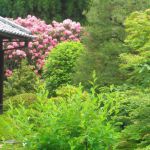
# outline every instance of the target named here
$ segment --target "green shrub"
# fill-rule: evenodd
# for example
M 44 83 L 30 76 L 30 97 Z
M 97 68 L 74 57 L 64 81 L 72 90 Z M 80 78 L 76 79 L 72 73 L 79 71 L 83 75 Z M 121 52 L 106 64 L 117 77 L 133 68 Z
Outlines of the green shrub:
M 31 139 L 27 142 L 29 147 L 27 149 L 37 149 L 41 150 L 46 149 L 61 150 L 65 149 L 69 150 L 73 149 L 75 150 L 92 149 L 97 150 L 112 149 L 113 145 L 117 138 L 117 134 L 113 127 L 107 119 L 108 108 L 110 103 L 112 103 L 111 99 L 104 104 L 101 110 L 99 107 L 100 101 L 104 100 L 100 95 L 95 96 L 92 94 L 86 94 L 89 95 L 85 97 L 85 93 L 83 92 L 81 86 L 75 90 L 71 87 L 70 91 L 74 91 L 69 93 L 68 92 L 70 85 L 65 92 L 63 87 L 58 93 L 68 93 L 67 95 L 55 97 L 60 102 L 56 104 L 52 97 L 46 104 L 47 105 L 37 112 L 42 112 L 38 119 L 39 129 L 35 137 Z M 44 120 L 44 124 L 43 121 L 41 121 Z
M 21 65 L 20 65 L 17 70 L 16 68 L 13 72 L 13 74 L 10 78 L 9 76 L 4 83 L 4 98 L 7 99 L 11 96 L 14 96 L 18 94 L 25 93 L 34 93 L 36 90 L 36 83 L 38 78 L 37 77 L 37 76 L 33 71 L 29 65 L 28 66 L 26 61 L 22 61 Z
M 37 96 L 35 94 L 31 93 L 22 93 L 24 94 L 20 94 L 15 96 L 10 97 L 6 100 L 4 102 L 4 110 L 10 109 L 9 108 L 11 104 L 11 107 L 15 107 L 13 108 L 20 106 L 18 105 L 23 105 L 27 107 L 29 106 L 37 100 Z
M 150 26 L 149 20 L 150 14 L 150 9 L 147 10 L 143 12 L 135 12 L 130 15 L 126 20 L 125 22 L 127 35 L 125 42 L 130 48 L 130 50 L 126 53 L 121 54 L 120 57 L 122 61 L 122 63 L 120 66 L 123 73 L 128 75 L 127 78 L 130 83 L 145 86 L 149 86 L 150 84 L 150 50 L 149 52 L 150 44 L 150 40 L 149 33 L 150 35 L 150 30 L 149 26 Z
M 118 87 L 112 85 L 111 87 L 101 87 L 100 90 L 100 94 L 103 98 L 103 103 L 106 102 L 111 99 L 114 100 L 117 104 L 111 107 L 111 109 L 110 113 L 107 113 L 107 119 L 111 121 L 113 125 L 115 125 L 120 133 L 120 139 L 118 143 L 117 142 L 115 150 L 135 150 L 136 148 L 141 149 L 147 149 L 147 145 L 148 147 L 150 143 L 150 128 L 149 124 L 150 120 L 149 114 L 150 114 L 150 88 L 144 89 L 140 87 L 137 87 L 126 85 Z M 115 113 L 114 109 L 117 109 L 117 112 Z
M 149 89 L 145 90 L 134 88 L 135 89 L 124 91 L 125 92 L 120 92 L 120 97 L 122 97 L 120 104 L 119 113 L 114 117 L 115 119 L 116 124 L 119 123 L 121 131 L 121 137 L 120 141 L 117 145 L 117 150 L 133 150 L 137 148 L 146 148 L 150 143 L 150 125 L 149 127 L 150 118 L 149 113 L 150 115 L 150 103 L 149 98 L 150 100 L 150 93 L 149 95 L 150 90 Z
M 118 137 L 118 134 L 115 130 L 111 123 L 108 119 L 107 116 L 113 112 L 115 107 L 114 98 L 110 98 L 108 94 L 95 94 L 94 89 L 91 89 L 92 93 L 90 93 L 83 91 L 81 86 L 79 87 L 68 86 L 62 88 L 57 91 L 58 95 L 55 99 L 60 103 L 56 103 L 52 98 L 48 100 L 46 97 L 41 95 L 42 92 L 37 94 L 38 96 L 37 100 L 28 107 L 26 107 L 22 104 L 18 105 L 18 107 L 11 105 L 9 110 L 3 115 L 5 116 L 0 116 L 0 119 L 3 119 L 7 124 L 10 129 L 11 133 L 9 132 L 4 138 L 4 133 L 8 133 L 5 127 L 2 131 L 3 133 L 1 139 L 10 139 L 10 134 L 12 139 L 14 139 L 18 142 L 20 142 L 20 149 L 37 149 L 41 150 L 46 149 L 58 150 L 65 149 L 76 149 L 80 150 L 87 149 L 101 150 L 108 149 L 112 149 Z M 8 149 L 7 143 L 5 148 Z M 10 122 L 5 119 L 8 118 Z M 70 93 L 67 92 L 70 91 Z M 22 146 L 25 145 L 25 147 Z
M 0 119 L 0 141 L 8 139 L 6 140 L 11 139 L 12 139 L 13 136 L 12 135 L 13 131 L 10 125 L 12 123 L 10 119 L 4 115 L 2 116 L 1 114 Z
M 135 150 L 149 150 L 150 149 L 150 145 L 144 148 L 139 148 Z
M 55 90 L 62 85 L 71 83 L 72 75 L 73 75 L 75 66 L 77 62 L 78 58 L 82 51 L 84 51 L 84 47 L 81 43 L 77 42 L 63 42 L 65 43 L 61 43 L 53 49 L 54 50 L 50 53 L 45 65 L 44 72 L 44 76 L 43 74 L 46 84 L 47 88 L 49 92 L 49 95 L 51 95 L 55 94 Z
M 62 87 L 57 89 L 56 92 L 57 97 L 54 97 L 54 99 L 57 99 L 64 98 L 62 99 L 66 98 L 66 100 L 69 96 L 70 98 L 70 95 L 73 95 L 77 93 L 78 89 L 78 87 L 70 85 L 65 85 L 67 86 L 62 86 Z M 82 100 L 86 100 L 87 98 L 88 96 L 89 98 L 89 93 L 85 91 L 83 91 L 82 96 Z

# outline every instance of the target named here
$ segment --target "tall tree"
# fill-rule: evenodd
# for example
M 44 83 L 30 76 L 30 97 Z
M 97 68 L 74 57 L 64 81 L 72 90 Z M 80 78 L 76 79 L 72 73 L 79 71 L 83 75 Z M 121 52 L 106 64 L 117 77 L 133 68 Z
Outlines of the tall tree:
M 84 36 L 83 41 L 86 45 L 87 49 L 86 55 L 82 57 L 77 68 L 77 72 L 75 76 L 75 82 L 82 82 L 86 85 L 89 86 L 88 85 L 87 81 L 90 80 L 93 70 L 96 70 L 98 78 L 98 81 L 101 85 L 118 84 L 124 79 L 124 75 L 120 73 L 119 68 L 119 57 L 120 53 L 127 51 L 128 49 L 124 42 L 125 36 L 125 32 L 124 21 L 127 16 L 132 12 L 138 10 L 143 10 L 149 7 L 150 7 L 150 0 L 125 0 L 127 1 L 121 0 L 94 0 L 91 8 L 87 16 L 89 24 L 86 29 L 89 34 L 86 34 L 86 36 Z
M 88 11 L 90 5 L 92 0 L 27 0 L 0 0 L 0 15 L 3 16 L 7 17 L 11 17 L 15 18 L 19 16 L 21 17 L 25 17 L 29 14 L 34 15 L 41 18 L 41 19 L 45 19 L 46 21 L 50 21 L 54 20 L 54 19 L 58 21 L 63 20 L 67 18 L 74 19 L 72 20 L 84 22 L 86 19 L 85 14 L 84 12 Z

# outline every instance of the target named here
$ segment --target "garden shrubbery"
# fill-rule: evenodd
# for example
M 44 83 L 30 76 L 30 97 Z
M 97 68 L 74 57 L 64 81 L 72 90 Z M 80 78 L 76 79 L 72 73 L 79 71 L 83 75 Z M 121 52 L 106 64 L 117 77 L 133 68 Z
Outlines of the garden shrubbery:
M 125 41 L 126 45 L 131 48 L 127 52 L 120 55 L 121 61 L 120 68 L 123 73 L 126 74 L 127 84 L 131 87 L 136 86 L 132 90 L 124 91 L 125 96 L 124 101 L 121 102 L 121 113 L 116 118 L 121 120 L 122 124 L 123 129 L 121 132 L 121 140 L 116 149 L 130 149 L 128 150 L 137 149 L 147 149 L 150 143 L 150 127 L 149 125 L 150 119 L 149 115 L 150 111 L 150 93 L 149 95 L 150 89 L 150 76 L 149 45 L 149 36 L 148 36 L 150 31 L 149 26 L 149 21 L 150 9 L 142 12 L 135 12 L 130 15 L 125 21 L 127 36 Z
M 17 94 L 16 96 L 12 96 L 7 99 L 5 99 L 4 104 L 4 109 L 5 111 L 9 109 L 11 105 L 14 109 L 16 106 L 16 108 L 20 106 L 18 105 L 23 105 L 27 107 L 30 107 L 31 104 L 37 101 L 37 97 L 36 94 L 30 93 L 24 93 L 22 94 Z
M 139 89 L 135 89 L 133 90 L 123 91 L 124 98 L 120 103 L 119 113 L 115 116 L 115 122 L 120 122 L 121 132 L 121 139 L 116 149 L 119 150 L 125 150 L 129 149 L 130 150 L 138 148 L 146 148 L 150 143 L 150 125 L 149 127 L 150 118 L 149 113 L 150 115 L 150 89 L 141 90 Z
M 127 150 L 125 149 L 133 150 L 137 148 L 146 149 L 150 143 L 149 136 L 149 120 L 150 122 L 149 113 L 150 108 L 149 97 L 149 89 L 132 88 L 122 89 L 120 87 L 100 88 L 100 90 L 96 89 L 97 86 L 93 86 L 90 90 L 91 92 L 84 91 L 82 86 L 76 87 L 69 85 L 67 85 L 56 91 L 56 96 L 49 99 L 47 99 L 47 93 L 45 96 L 38 92 L 36 96 L 30 93 L 27 97 L 23 94 L 16 97 L 11 97 L 13 101 L 9 103 L 9 108 L 4 115 L 0 117 L 1 123 L 1 140 L 15 139 L 17 141 L 21 141 L 19 145 L 23 150 L 22 143 L 26 143 L 27 149 L 42 149 L 46 148 L 51 149 L 63 149 L 64 147 L 67 149 L 83 149 L 87 147 L 91 149 L 110 149 L 114 147 L 117 150 Z M 22 97 L 22 103 L 19 98 L 16 105 L 15 101 L 18 97 Z M 28 96 L 31 95 L 32 102 L 28 102 Z M 28 104 L 31 107 L 27 107 Z
M 100 13 L 97 15 L 105 21 L 101 24 L 94 21 L 90 28 L 96 26 L 91 34 L 85 33 L 90 43 L 88 43 L 91 56 L 86 50 L 84 45 L 80 42 L 81 28 L 80 23 L 74 22 L 68 19 L 60 23 L 55 21 L 50 25 L 32 16 L 28 16 L 28 18 L 24 19 L 19 18 L 15 21 L 31 30 L 37 36 L 36 40 L 29 43 L 29 48 L 26 52 L 18 50 L 14 53 L 9 51 L 6 54 L 7 61 L 5 66 L 9 68 L 9 63 L 14 62 L 13 73 L 9 70 L 6 70 L 5 91 L 4 114 L 0 116 L 0 142 L 4 150 L 11 147 L 6 143 L 12 139 L 15 143 L 10 149 L 49 150 L 112 150 L 149 150 L 150 140 L 150 115 L 150 71 L 149 34 L 150 30 L 149 26 L 150 14 L 150 10 L 132 13 L 126 20 L 124 25 L 123 20 L 125 19 L 114 15 L 119 13 L 114 10 L 121 11 L 123 2 L 116 0 L 111 3 L 104 1 L 102 3 L 95 0 L 94 7 L 97 5 L 102 6 L 102 10 L 110 8 L 110 6 L 118 6 L 119 2 L 119 9 L 113 7 L 110 14 Z M 92 60 L 94 67 L 91 68 L 90 63 L 83 62 L 91 69 L 84 72 L 84 68 L 78 67 L 82 61 L 83 54 Z M 98 69 L 98 77 L 95 70 L 93 74 L 93 81 L 88 81 L 90 75 L 94 68 Z M 130 7 L 125 12 L 128 14 L 131 10 L 133 3 L 128 3 L 124 6 Z M 122 44 L 125 34 L 121 26 L 126 27 L 127 35 L 124 44 Z M 14 42 L 3 46 L 14 47 L 19 45 Z M 83 77 L 86 83 L 78 83 L 77 80 Z M 121 78 L 127 80 L 122 80 L 123 85 L 118 86 Z M 145 6 L 146 2 L 142 5 L 139 0 L 140 7 Z M 23 61 L 23 57 L 27 59 L 27 62 Z M 122 31 L 121 35 L 117 36 L 120 31 Z M 117 83 L 112 86 L 111 83 Z M 106 26 L 109 21 L 110 25 Z M 34 67 L 30 67 L 31 63 Z M 96 48 L 99 48 L 99 53 Z M 106 68 L 103 73 L 103 68 Z M 112 78 L 108 79 L 109 75 Z M 137 9 L 135 5 L 133 8 Z M 108 76 L 108 69 L 110 73 Z
M 118 138 L 118 134 L 112 124 L 108 121 L 107 117 L 107 113 L 111 112 L 115 112 L 117 110 L 113 110 L 112 104 L 115 102 L 115 99 L 108 99 L 106 103 L 104 97 L 100 94 L 97 95 L 94 91 L 94 89 L 90 89 L 94 93 L 86 93 L 86 96 L 81 86 L 76 88 L 75 92 L 68 93 L 68 96 L 59 95 L 59 96 L 54 98 L 58 100 L 56 102 L 53 98 L 49 99 L 45 98 L 45 99 L 38 97 L 38 100 L 31 104 L 30 107 L 26 107 L 22 104 L 17 107 L 11 105 L 10 109 L 6 112 L 5 117 L 1 117 L 2 121 L 7 121 L 4 119 L 10 119 L 11 125 L 8 121 L 7 124 L 12 131 L 16 132 L 11 134 L 12 138 L 21 141 L 22 143 L 26 143 L 27 149 L 54 149 L 58 150 L 63 149 L 96 149 L 100 150 L 107 149 L 112 149 L 115 143 Z M 9 139 L 9 137 L 1 135 L 1 139 Z M 59 89 L 59 93 L 64 92 L 64 88 Z M 70 89 L 67 87 L 67 91 Z
M 18 94 L 27 93 L 34 93 L 36 90 L 37 86 L 38 76 L 34 73 L 33 68 L 32 66 L 28 65 L 27 61 L 23 60 L 22 61 L 18 68 L 16 69 L 14 69 L 13 73 L 9 78 L 8 76 L 4 83 L 4 98 L 6 99 L 12 96 L 14 96 Z
M 60 98 L 60 103 L 56 103 L 50 99 L 47 104 L 49 108 L 47 110 L 51 116 L 46 116 L 41 118 L 44 119 L 45 124 L 41 125 L 43 126 L 38 132 L 37 136 L 33 140 L 29 140 L 29 146 L 31 146 L 31 149 L 61 149 L 89 149 L 96 149 L 100 150 L 107 149 L 111 149 L 117 138 L 117 134 L 114 129 L 106 118 L 108 106 L 112 101 L 110 100 L 107 104 L 102 107 L 104 109 L 99 109 L 99 101 L 100 101 L 99 97 L 91 94 L 83 99 L 83 92 L 81 87 L 76 88 L 76 92 L 68 94 L 68 96 L 63 97 L 59 96 L 57 102 Z M 64 89 L 61 90 L 64 91 Z
M 55 90 L 61 86 L 66 84 L 70 84 L 72 80 L 73 76 L 73 74 L 75 71 L 75 67 L 77 63 L 79 57 L 84 51 L 84 46 L 79 42 L 65 42 L 58 44 L 49 55 L 46 61 L 46 64 L 45 64 L 43 77 L 46 83 L 46 88 L 48 89 L 49 93 L 49 95 L 51 95 L 55 94 Z
M 127 37 L 125 41 L 126 43 L 131 49 L 126 53 L 121 54 L 120 57 L 122 61 L 121 68 L 122 72 L 123 72 L 128 75 L 127 76 L 128 81 L 133 84 L 145 86 L 149 86 L 150 84 L 150 50 L 149 52 L 150 44 L 150 40 L 149 35 L 150 31 L 149 26 L 150 25 L 149 21 L 150 13 L 150 9 L 147 10 L 143 12 L 136 12 L 130 15 L 127 19 L 125 23 L 126 27 L 127 35 Z
M 20 17 L 14 20 L 14 22 L 30 30 L 35 37 L 34 41 L 29 42 L 28 47 L 25 51 L 19 49 L 15 50 L 11 50 L 5 51 L 5 58 L 6 64 L 5 62 L 6 74 L 7 76 L 11 75 L 11 71 L 15 68 L 17 68 L 18 65 L 22 59 L 26 58 L 28 61 L 30 65 L 34 66 L 34 69 L 36 73 L 41 73 L 42 68 L 44 64 L 45 60 L 49 53 L 55 46 L 61 42 L 70 40 L 73 41 L 80 41 L 80 39 L 82 28 L 79 22 L 75 22 L 69 19 L 64 20 L 63 22 L 59 22 L 53 21 L 52 24 L 47 24 L 43 21 L 40 19 L 33 16 L 28 15 L 27 18 L 20 18 Z M 5 48 L 16 48 L 24 45 L 24 42 L 18 42 L 10 42 L 4 45 Z

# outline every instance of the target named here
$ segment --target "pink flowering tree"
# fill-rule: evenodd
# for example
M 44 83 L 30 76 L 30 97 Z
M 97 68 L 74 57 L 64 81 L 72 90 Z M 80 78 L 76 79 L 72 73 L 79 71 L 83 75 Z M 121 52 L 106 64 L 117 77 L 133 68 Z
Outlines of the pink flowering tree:
M 33 16 L 28 15 L 27 18 L 23 19 L 19 17 L 14 22 L 24 27 L 29 29 L 36 38 L 31 42 L 29 42 L 28 47 L 26 50 L 17 49 L 15 50 L 9 50 L 5 52 L 6 67 L 6 71 L 5 75 L 9 77 L 12 73 L 12 70 L 20 63 L 22 59 L 27 58 L 27 59 L 29 63 L 30 64 L 34 66 L 34 68 L 33 68 L 36 73 L 40 72 L 44 64 L 44 61 L 47 56 L 52 49 L 59 43 L 63 41 L 67 41 L 71 40 L 75 41 L 79 41 L 80 39 L 82 27 L 81 27 L 80 23 L 67 19 L 60 23 L 55 21 L 52 22 L 52 24 L 47 24 L 43 21 Z M 16 48 L 24 45 L 24 42 L 18 42 L 11 42 L 6 45 L 5 43 L 4 47 L 9 49 L 12 48 Z

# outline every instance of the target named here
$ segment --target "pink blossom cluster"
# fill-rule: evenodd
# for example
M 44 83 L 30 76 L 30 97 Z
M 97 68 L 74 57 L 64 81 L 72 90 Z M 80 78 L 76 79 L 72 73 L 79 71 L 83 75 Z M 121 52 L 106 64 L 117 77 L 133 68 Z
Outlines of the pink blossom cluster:
M 10 77 L 12 74 L 12 70 L 8 69 L 5 71 L 5 75 L 6 77 Z
M 24 45 L 24 42 L 15 41 L 4 45 L 7 49 L 15 48 L 17 49 L 15 50 L 9 50 L 5 52 L 6 66 L 9 70 L 10 63 L 9 65 L 10 62 L 19 63 L 23 58 L 27 58 L 30 64 L 34 66 L 34 68 L 35 72 L 39 72 L 42 68 L 44 64 L 44 61 L 47 56 L 52 49 L 59 43 L 63 41 L 73 40 L 74 41 L 80 41 L 81 32 L 82 28 L 80 24 L 69 19 L 67 19 L 60 23 L 55 21 L 52 22 L 52 24 L 47 24 L 43 21 L 39 19 L 34 16 L 28 15 L 27 18 L 23 19 L 19 17 L 14 22 L 30 30 L 32 33 L 36 38 L 32 41 L 28 43 L 28 47 L 26 50 L 18 49 L 16 47 L 20 47 Z

